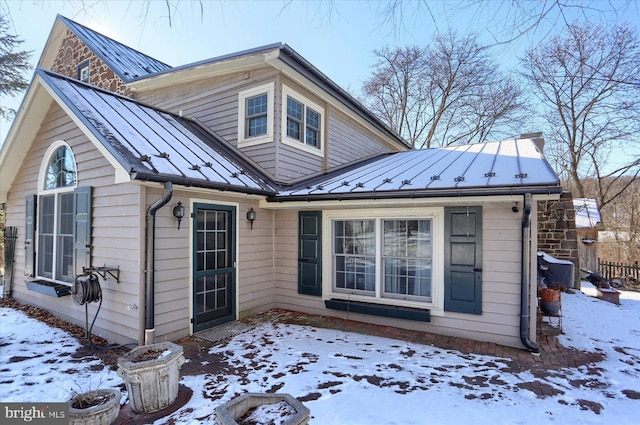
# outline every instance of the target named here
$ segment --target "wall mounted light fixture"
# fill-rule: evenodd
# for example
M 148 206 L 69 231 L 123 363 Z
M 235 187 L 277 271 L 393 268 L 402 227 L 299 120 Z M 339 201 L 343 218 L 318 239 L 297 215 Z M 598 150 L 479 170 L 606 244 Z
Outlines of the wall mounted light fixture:
M 177 225 L 178 231 L 180 228 L 181 221 L 184 217 L 185 213 L 185 208 L 180 201 L 173 207 L 173 208 L 172 212 L 174 217 L 178 220 L 178 227 Z
M 518 202 L 514 202 L 514 205 L 512 206 L 512 210 L 514 213 L 518 213 L 519 211 Z
M 257 214 L 252 207 L 247 213 L 246 215 L 246 219 L 250 222 L 251 229 L 253 228 L 253 224 L 256 219 L 257 215 Z

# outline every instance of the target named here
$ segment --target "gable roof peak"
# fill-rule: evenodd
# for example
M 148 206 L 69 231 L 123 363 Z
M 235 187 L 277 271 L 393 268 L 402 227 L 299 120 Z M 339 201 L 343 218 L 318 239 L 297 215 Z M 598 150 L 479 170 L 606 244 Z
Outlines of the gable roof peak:
M 136 78 L 156 73 L 171 68 L 171 66 L 139 51 L 123 44 L 105 35 L 91 29 L 70 19 L 58 14 L 56 18 L 67 27 L 79 38 L 103 61 L 124 81 L 127 83 Z

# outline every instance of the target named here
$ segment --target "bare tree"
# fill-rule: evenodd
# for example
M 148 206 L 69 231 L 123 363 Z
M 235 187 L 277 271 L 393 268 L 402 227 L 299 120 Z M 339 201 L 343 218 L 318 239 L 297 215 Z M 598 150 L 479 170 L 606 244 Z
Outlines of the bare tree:
M 372 76 L 363 83 L 364 102 L 395 131 L 417 148 L 423 148 L 484 141 L 491 137 L 497 137 L 501 131 L 512 134 L 520 121 L 524 107 L 522 91 L 513 79 L 499 72 L 496 64 L 491 58 L 488 48 L 479 45 L 474 34 L 461 37 L 453 32 L 436 37 L 433 44 L 423 48 L 412 46 L 393 50 L 386 48 L 374 52 L 378 59 Z
M 637 34 L 626 26 L 612 26 L 570 25 L 563 34 L 554 37 L 548 42 L 528 50 L 524 59 L 525 78 L 530 82 L 532 91 L 540 102 L 549 131 L 544 135 L 551 146 L 548 156 L 557 164 L 556 170 L 563 174 L 575 196 L 584 197 L 585 192 L 581 179 L 592 176 L 597 182 L 597 199 L 601 208 L 621 194 L 638 175 L 640 168 L 640 71 L 638 64 L 640 49 Z M 634 153 L 612 168 L 612 151 L 624 152 L 625 148 Z M 615 181 L 626 176 L 632 176 L 622 185 L 614 185 Z
M 605 232 L 601 232 L 599 236 L 598 256 L 605 261 L 630 264 L 640 260 L 640 205 L 638 201 L 640 197 L 640 178 L 630 183 L 631 177 L 624 177 L 615 182 L 610 182 L 612 186 L 621 187 L 627 185 L 627 189 L 619 196 L 601 209 Z M 584 184 L 588 194 L 597 192 L 597 182 L 593 179 L 585 179 Z

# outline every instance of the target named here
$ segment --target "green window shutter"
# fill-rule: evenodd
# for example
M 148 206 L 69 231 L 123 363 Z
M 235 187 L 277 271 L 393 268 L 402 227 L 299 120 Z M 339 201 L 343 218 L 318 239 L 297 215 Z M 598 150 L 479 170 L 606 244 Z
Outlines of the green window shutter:
M 444 308 L 448 311 L 482 315 L 482 207 L 452 207 L 445 209 L 445 227 L 444 286 L 445 291 Z
M 298 293 L 318 296 L 322 296 L 322 243 L 321 239 L 322 211 L 301 211 L 299 214 L 299 233 L 298 256 Z
M 26 203 L 25 210 L 26 208 L 25 221 L 25 275 L 29 277 L 35 277 L 35 241 L 36 219 L 37 197 L 36 193 L 26 196 Z
M 88 269 L 91 265 L 91 217 L 92 187 L 81 187 L 74 190 L 74 265 L 75 275 L 83 274 L 83 267 Z

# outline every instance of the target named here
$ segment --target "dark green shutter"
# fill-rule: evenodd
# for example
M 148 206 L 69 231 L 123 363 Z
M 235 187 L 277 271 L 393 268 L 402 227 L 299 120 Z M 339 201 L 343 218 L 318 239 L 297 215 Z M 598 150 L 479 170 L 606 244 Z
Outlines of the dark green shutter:
M 445 311 L 475 314 L 482 314 L 482 207 L 452 207 L 445 209 L 445 243 L 444 276 L 445 295 L 444 304 Z
M 31 277 L 35 277 L 35 241 L 36 219 L 37 195 L 31 194 L 26 197 L 26 203 L 25 207 L 26 211 L 25 218 L 25 275 Z
M 322 296 L 322 244 L 321 238 L 322 212 L 318 211 L 301 211 L 299 214 L 299 233 L 298 256 L 298 292 L 302 294 Z
M 92 192 L 91 187 L 81 187 L 74 190 L 74 265 L 75 275 L 83 274 L 83 267 L 88 269 L 91 265 L 91 210 Z

